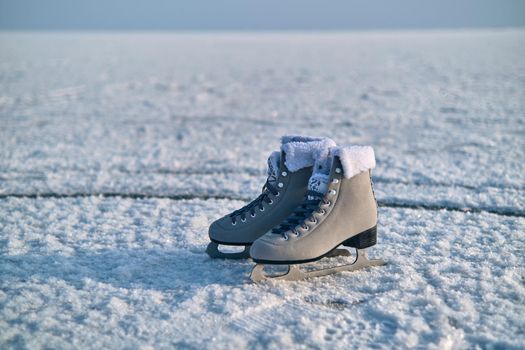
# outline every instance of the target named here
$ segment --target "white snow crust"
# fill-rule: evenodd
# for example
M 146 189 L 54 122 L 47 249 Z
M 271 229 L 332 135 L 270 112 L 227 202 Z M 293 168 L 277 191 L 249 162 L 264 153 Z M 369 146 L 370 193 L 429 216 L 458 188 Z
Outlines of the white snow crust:
M 360 348 L 523 349 L 525 345 L 525 31 L 521 30 L 319 33 L 0 33 L 0 348 L 164 349 Z M 253 262 L 212 260 L 205 253 L 209 223 L 257 196 L 265 180 L 267 155 L 278 148 L 280 135 L 327 135 L 339 144 L 372 144 L 378 162 L 372 174 L 379 207 L 379 241 L 368 254 L 388 261 L 384 267 L 302 281 L 253 284 L 248 278 Z M 310 266 L 321 267 L 348 262 L 346 258 L 334 258 Z

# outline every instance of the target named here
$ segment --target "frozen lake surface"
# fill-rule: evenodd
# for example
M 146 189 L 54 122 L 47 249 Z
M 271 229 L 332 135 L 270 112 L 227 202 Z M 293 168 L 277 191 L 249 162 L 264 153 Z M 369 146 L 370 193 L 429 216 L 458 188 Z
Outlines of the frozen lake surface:
M 525 29 L 496 31 L 337 33 L 108 34 L 100 33 L 0 33 L 0 348 L 287 348 L 467 348 L 524 349 L 525 341 Z M 266 159 L 284 133 L 329 136 L 341 144 L 372 144 L 376 151 L 377 167 L 373 175 L 380 208 L 379 243 L 369 253 L 388 262 L 384 267 L 296 282 L 272 282 L 256 285 L 248 281 L 253 262 L 210 260 L 205 253 L 209 223 L 257 196 L 265 179 Z M 345 259 L 324 260 L 317 265 L 343 264 Z

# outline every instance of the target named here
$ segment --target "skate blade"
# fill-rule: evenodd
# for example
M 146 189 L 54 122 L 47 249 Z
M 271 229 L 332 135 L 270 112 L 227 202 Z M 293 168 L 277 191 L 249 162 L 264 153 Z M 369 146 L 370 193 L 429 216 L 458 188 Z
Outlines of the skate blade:
M 299 265 L 288 265 L 288 269 L 287 272 L 281 275 L 275 275 L 271 276 L 264 273 L 264 264 L 257 264 L 253 269 L 250 276 L 251 280 L 256 283 L 267 280 L 276 280 L 297 281 L 315 277 L 325 276 L 344 271 L 356 271 L 368 267 L 381 266 L 387 264 L 381 259 L 368 259 L 367 256 L 366 250 L 362 249 L 357 249 L 357 256 L 355 261 L 351 264 L 347 264 L 330 268 L 308 271 L 304 271 L 300 269 Z
M 221 252 L 218 248 L 218 244 L 214 242 L 210 242 L 207 247 L 206 252 L 211 258 L 218 259 L 246 259 L 250 258 L 249 251 L 250 246 L 244 246 L 244 250 L 240 252 L 229 253 Z

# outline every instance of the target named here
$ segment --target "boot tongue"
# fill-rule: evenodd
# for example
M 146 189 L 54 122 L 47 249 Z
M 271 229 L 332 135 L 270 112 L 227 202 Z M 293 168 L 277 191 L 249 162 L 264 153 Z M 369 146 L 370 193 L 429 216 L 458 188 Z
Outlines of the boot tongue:
M 268 176 L 268 182 L 272 184 L 272 185 L 276 183 L 277 181 L 279 168 L 280 158 L 280 153 L 278 152 L 273 152 L 268 159 L 268 168 L 267 172 Z
M 309 180 L 308 187 L 308 191 L 313 191 L 318 193 L 320 197 L 324 196 L 326 194 L 328 187 L 329 179 L 329 175 L 320 173 L 316 173 L 311 176 Z M 308 196 L 310 197 L 307 199 L 312 199 L 314 198 L 309 198 L 312 196 Z
M 314 171 L 309 180 L 308 186 L 308 190 L 311 191 L 317 192 L 321 197 L 325 195 L 327 191 L 330 178 L 329 177 L 330 161 L 329 157 L 324 157 L 317 159 L 314 165 Z

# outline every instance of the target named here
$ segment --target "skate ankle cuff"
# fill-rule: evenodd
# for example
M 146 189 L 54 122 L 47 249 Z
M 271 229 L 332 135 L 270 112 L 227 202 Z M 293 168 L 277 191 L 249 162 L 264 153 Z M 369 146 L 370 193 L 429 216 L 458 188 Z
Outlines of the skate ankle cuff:
M 285 154 L 285 164 L 290 171 L 294 172 L 300 169 L 314 165 L 317 158 L 328 156 L 330 147 L 335 147 L 335 142 L 329 138 L 323 137 L 291 136 L 283 136 L 281 139 L 282 144 L 281 149 Z
M 376 164 L 374 151 L 371 146 L 346 146 L 344 147 L 336 147 L 331 150 L 334 156 L 340 159 L 343 169 L 343 174 L 345 178 L 350 178 L 362 172 L 374 169 Z

